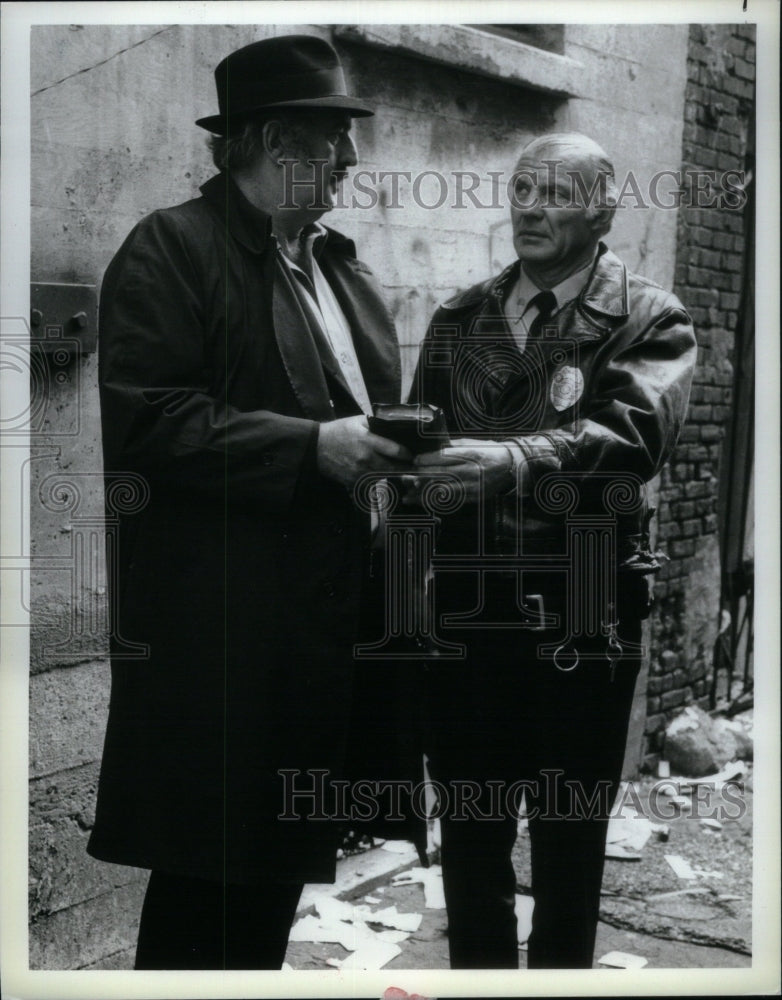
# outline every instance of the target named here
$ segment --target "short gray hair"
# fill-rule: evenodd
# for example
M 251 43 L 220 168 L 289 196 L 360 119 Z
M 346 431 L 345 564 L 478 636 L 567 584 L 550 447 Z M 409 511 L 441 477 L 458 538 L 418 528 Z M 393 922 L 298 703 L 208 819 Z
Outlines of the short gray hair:
M 207 140 L 214 164 L 220 171 L 238 171 L 248 169 L 256 163 L 263 150 L 263 129 L 270 121 L 279 121 L 283 127 L 295 137 L 299 132 L 304 113 L 296 109 L 287 109 L 276 112 L 262 113 L 233 122 L 227 135 L 211 135 Z
M 517 163 L 524 157 L 544 153 L 554 154 L 550 158 L 556 161 L 559 156 L 583 161 L 593 173 L 596 182 L 589 192 L 588 210 L 603 216 L 598 235 L 603 235 L 610 230 L 616 209 L 618 194 L 615 181 L 615 169 L 607 154 L 599 144 L 586 135 L 576 132 L 547 133 L 532 139 L 521 151 Z M 598 193 L 598 201 L 594 200 L 596 189 Z

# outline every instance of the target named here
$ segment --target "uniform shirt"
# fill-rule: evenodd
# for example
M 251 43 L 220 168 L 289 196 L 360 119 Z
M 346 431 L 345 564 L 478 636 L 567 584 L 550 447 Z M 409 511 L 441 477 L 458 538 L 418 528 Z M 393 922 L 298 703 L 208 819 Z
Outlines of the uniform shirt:
M 539 313 L 538 306 L 531 300 L 542 290 L 536 285 L 525 271 L 522 264 L 516 281 L 509 290 L 503 306 L 504 314 L 514 340 L 520 352 L 524 352 L 533 322 Z M 555 296 L 555 306 L 551 313 L 552 317 L 568 302 L 575 298 L 587 283 L 594 262 L 594 258 L 584 266 L 548 290 Z M 512 439 L 502 441 L 511 456 L 514 476 L 517 486 L 526 459 L 526 455 L 519 443 Z
M 531 326 L 539 311 L 536 304 L 530 302 L 541 290 L 525 272 L 522 264 L 517 280 L 509 291 L 503 306 L 504 314 L 519 349 L 523 354 Z M 565 304 L 575 298 L 586 284 L 594 261 L 590 260 L 587 264 L 550 289 L 557 302 L 551 316 L 556 314 Z

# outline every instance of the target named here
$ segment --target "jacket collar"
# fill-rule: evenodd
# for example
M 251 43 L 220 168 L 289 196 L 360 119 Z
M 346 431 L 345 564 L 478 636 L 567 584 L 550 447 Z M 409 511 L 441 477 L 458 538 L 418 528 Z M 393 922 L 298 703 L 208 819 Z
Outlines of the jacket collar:
M 606 325 L 600 322 L 601 318 L 615 321 L 625 319 L 629 314 L 629 299 L 627 269 L 620 259 L 601 242 L 598 247 L 598 252 L 589 278 L 577 299 L 577 307 L 589 320 L 603 329 Z M 501 302 L 506 291 L 517 279 L 520 268 L 520 261 L 516 260 L 502 271 L 490 284 L 488 294 Z
M 271 215 L 254 206 L 244 195 L 227 173 L 221 172 L 204 183 L 200 189 L 202 195 L 220 214 L 232 236 L 250 251 L 256 253 L 262 253 L 271 245 L 276 243 L 272 230 Z M 330 247 L 348 256 L 355 257 L 355 246 L 351 240 L 330 228 L 317 224 L 324 231 Z
M 257 253 L 263 252 L 271 241 L 271 216 L 252 205 L 226 173 L 222 172 L 207 181 L 200 189 L 203 196 L 220 214 L 228 230 L 235 239 L 248 249 Z
M 578 299 L 579 306 L 585 310 L 593 312 L 614 320 L 626 319 L 629 314 L 629 297 L 627 269 L 620 259 L 601 242 L 598 249 L 598 255 L 590 278 Z

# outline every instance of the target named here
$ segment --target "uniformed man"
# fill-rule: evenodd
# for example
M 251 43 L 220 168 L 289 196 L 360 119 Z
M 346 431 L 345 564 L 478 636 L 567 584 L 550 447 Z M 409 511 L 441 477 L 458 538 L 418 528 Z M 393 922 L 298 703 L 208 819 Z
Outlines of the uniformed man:
M 600 240 L 610 229 L 615 208 L 614 170 L 604 150 L 584 135 L 560 132 L 535 139 L 522 151 L 514 176 L 510 213 L 517 259 L 500 274 L 463 292 L 437 309 L 423 344 L 411 399 L 443 407 L 453 445 L 416 458 L 419 483 L 438 476 L 452 485 L 461 509 L 443 519 L 437 553 L 451 564 L 435 574 L 435 600 L 449 640 L 462 640 L 467 658 L 430 664 L 428 749 L 432 774 L 449 793 L 450 806 L 442 816 L 442 858 L 453 968 L 516 968 L 518 960 L 512 851 L 517 832 L 518 793 L 524 788 L 530 835 L 534 911 L 528 951 L 529 968 L 590 968 L 593 958 L 608 814 L 620 779 L 633 690 L 640 663 L 641 620 L 648 611 L 647 579 L 656 564 L 649 548 L 643 484 L 654 478 L 670 455 L 686 413 L 696 348 L 691 321 L 677 297 L 630 271 Z

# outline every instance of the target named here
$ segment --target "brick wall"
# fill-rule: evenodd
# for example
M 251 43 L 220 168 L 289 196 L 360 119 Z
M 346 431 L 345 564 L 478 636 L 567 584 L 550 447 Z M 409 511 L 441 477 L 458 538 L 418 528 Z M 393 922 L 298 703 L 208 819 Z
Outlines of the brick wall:
M 663 729 L 670 717 L 686 703 L 708 704 L 720 595 L 717 501 L 722 442 L 732 405 L 734 331 L 737 325 L 745 250 L 743 211 L 729 206 L 699 207 L 696 198 L 687 197 L 679 213 L 675 289 L 693 317 L 700 349 L 692 390 L 688 420 L 673 457 L 661 476 L 658 519 L 660 548 L 670 556 L 656 583 L 657 607 L 651 624 L 652 646 L 647 696 L 647 765 L 653 765 L 662 746 Z M 743 171 L 753 127 L 755 64 L 755 27 L 750 25 L 694 25 L 690 26 L 681 170 L 717 171 L 716 194 L 721 190 L 720 178 L 726 171 Z M 692 181 L 685 186 L 685 195 L 693 194 Z

